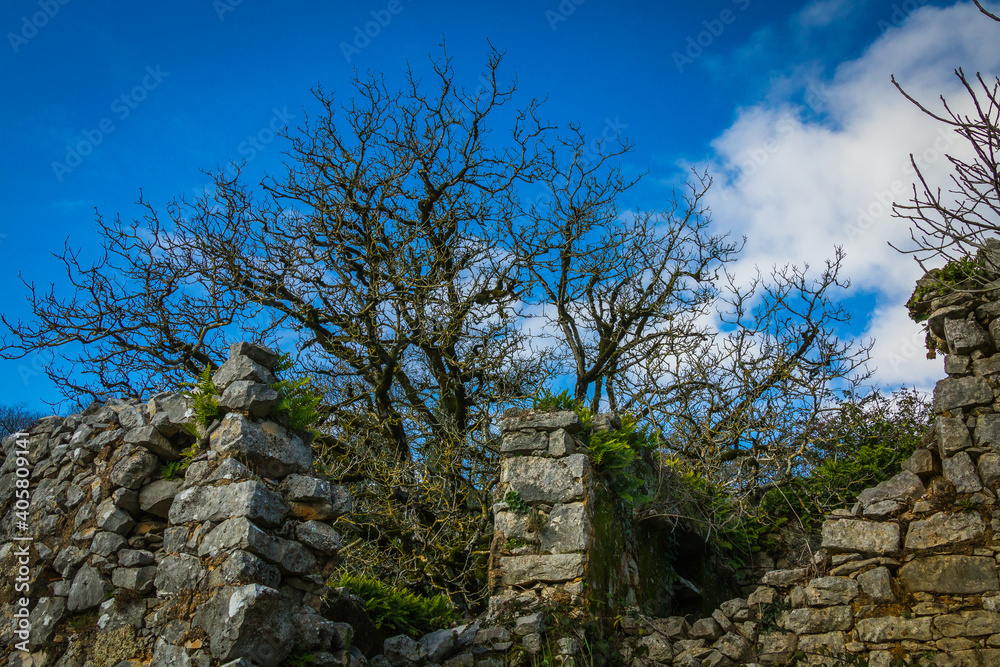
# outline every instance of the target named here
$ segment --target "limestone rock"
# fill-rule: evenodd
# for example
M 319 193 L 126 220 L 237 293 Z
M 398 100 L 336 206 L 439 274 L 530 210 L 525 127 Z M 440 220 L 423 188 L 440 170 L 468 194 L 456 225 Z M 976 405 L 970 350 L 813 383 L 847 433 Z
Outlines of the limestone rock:
M 160 463 L 156 456 L 147 450 L 141 449 L 115 464 L 112 469 L 110 477 L 113 484 L 131 489 L 138 489 L 144 481 L 159 469 Z
M 1000 614 L 995 612 L 978 610 L 968 610 L 957 613 L 941 615 L 934 618 L 933 624 L 935 629 L 946 637 L 975 637 L 1000 633 Z
M 862 573 L 857 576 L 857 581 L 863 591 L 877 604 L 890 604 L 896 602 L 896 597 L 892 588 L 892 577 L 886 567 L 880 566 Z
M 135 523 L 132 517 L 125 511 L 115 506 L 112 498 L 107 498 L 98 505 L 95 511 L 95 520 L 99 528 L 103 530 L 117 533 L 121 535 L 125 535 L 131 530 Z
M 590 460 L 585 454 L 576 454 L 560 459 L 534 457 L 516 457 L 503 460 L 501 471 L 501 483 L 510 485 L 521 497 L 527 503 L 541 502 L 550 504 L 565 503 L 582 500 L 590 483 Z
M 209 636 L 213 657 L 223 661 L 243 657 L 262 667 L 278 667 L 291 651 L 295 631 L 288 604 L 277 590 L 258 584 L 250 584 L 243 586 L 221 588 L 209 602 L 200 606 L 193 620 L 193 625 L 204 629 Z
M 245 517 L 264 526 L 278 526 L 288 514 L 289 508 L 278 493 L 270 490 L 261 482 L 250 480 L 227 485 L 207 487 L 201 486 L 187 488 L 175 496 L 169 511 L 169 521 L 176 525 L 192 522 L 202 522 L 206 521 L 219 522 L 234 517 Z
M 983 488 L 975 466 L 967 452 L 960 452 L 954 456 L 944 460 L 942 464 L 945 477 L 953 484 L 957 493 L 975 493 Z
M 313 572 L 316 566 L 316 559 L 299 543 L 267 534 L 244 517 L 230 519 L 218 525 L 203 539 L 198 551 L 199 555 L 213 557 L 227 550 L 241 549 L 251 552 L 276 565 L 283 571 L 295 575 L 308 574 Z
M 925 490 L 923 484 L 917 475 L 909 471 L 904 470 L 889 479 L 872 488 L 866 489 L 859 494 L 858 501 L 866 507 L 876 503 L 889 500 L 906 502 L 915 500 L 921 496 Z
M 67 599 L 60 597 L 44 597 L 39 599 L 32 609 L 29 616 L 30 628 L 29 642 L 33 646 L 37 646 L 50 640 L 57 626 L 66 613 Z
M 783 612 L 779 618 L 778 625 L 785 629 L 796 634 L 817 634 L 835 631 L 849 630 L 853 623 L 853 614 L 849 606 L 842 605 L 823 608 L 802 608 Z
M 900 535 L 898 523 L 881 523 L 858 520 L 829 520 L 824 523 L 822 531 L 822 547 L 833 552 L 855 552 L 879 554 L 890 554 L 895 552 L 899 549 Z
M 341 547 L 341 535 L 328 524 L 318 521 L 306 521 L 298 525 L 296 529 L 296 536 L 299 541 L 325 554 L 334 554 Z
M 575 579 L 583 576 L 584 564 L 584 554 L 558 554 L 556 555 L 533 555 L 506 557 L 500 558 L 500 568 L 503 585 L 512 586 L 524 586 L 536 582 L 557 582 Z
M 1000 414 L 996 413 L 987 413 L 979 416 L 977 420 L 975 431 L 975 441 L 977 446 L 990 447 L 996 451 L 1000 452 Z
M 112 572 L 112 583 L 117 588 L 124 588 L 137 591 L 141 593 L 146 594 L 152 590 L 158 570 L 157 566 L 146 566 L 131 568 L 121 567 L 115 568 Z
M 506 412 L 500 422 L 500 429 L 502 433 L 510 431 L 535 430 L 550 432 L 562 429 L 572 434 L 580 431 L 583 426 L 581 419 L 574 411 L 570 410 L 547 412 L 515 409 L 511 409 Z
M 950 417 L 938 416 L 935 422 L 935 426 L 942 458 L 949 457 L 972 446 L 972 437 L 963 419 Z
M 948 343 L 950 354 L 966 355 L 976 350 L 987 350 L 990 346 L 990 337 L 980 324 L 973 319 L 946 319 L 944 323 L 944 336 Z
M 180 452 L 175 448 L 171 444 L 160 432 L 151 426 L 141 426 L 128 431 L 125 436 L 126 443 L 132 444 L 138 447 L 142 447 L 159 457 L 169 460 L 176 460 L 181 458 Z
M 150 416 L 150 425 L 167 438 L 186 431 L 185 425 L 194 422 L 195 418 L 192 399 L 182 394 L 174 392 L 165 392 L 152 397 L 147 403 L 146 408 Z
M 247 356 L 237 355 L 232 356 L 217 369 L 212 377 L 213 383 L 220 392 L 224 393 L 232 383 L 242 380 L 269 385 L 278 382 L 273 373 L 265 367 Z
M 929 641 L 933 638 L 932 627 L 932 619 L 928 617 L 907 619 L 902 617 L 878 617 L 857 620 L 855 630 L 860 641 L 875 643 L 906 640 Z
M 811 606 L 829 606 L 849 604 L 859 594 L 859 586 L 856 581 L 846 577 L 833 577 L 814 578 L 805 586 L 805 595 L 806 603 Z
M 241 585 L 258 583 L 268 587 L 277 589 L 281 581 L 281 573 L 276 567 L 250 552 L 238 549 L 231 552 L 228 558 L 217 568 L 209 574 L 209 586 L 231 585 Z
M 901 466 L 903 470 L 907 470 L 918 475 L 929 476 L 940 472 L 940 461 L 936 455 L 930 450 L 926 449 L 917 449 Z
M 912 522 L 909 527 L 905 542 L 905 549 L 921 550 L 980 538 L 985 535 L 985 525 L 981 517 L 976 512 L 964 512 L 956 513 L 940 512 L 925 520 Z
M 312 476 L 293 474 L 283 480 L 281 488 L 291 502 L 291 513 L 302 520 L 324 520 L 338 517 L 351 511 L 352 507 L 352 499 L 346 487 L 334 485 L 327 481 Z
M 276 390 L 267 385 L 249 380 L 238 380 L 231 383 L 224 391 L 219 399 L 219 405 L 230 410 L 238 410 L 248 412 L 252 417 L 260 418 L 269 414 L 279 402 L 280 398 Z
M 233 358 L 239 356 L 245 356 L 269 370 L 273 370 L 280 358 L 279 352 L 265 346 L 251 343 L 245 341 L 241 341 L 230 346 L 229 353 L 229 358 Z
M 162 559 L 157 567 L 154 584 L 158 594 L 174 594 L 184 590 L 198 589 L 206 574 L 199 558 L 186 554 L 173 554 Z
M 996 565 L 994 558 L 958 555 L 940 555 L 922 558 L 917 558 L 906 563 L 900 568 L 899 575 L 900 582 L 910 592 L 927 592 L 936 594 L 969 595 L 992 591 L 1000 590 Z
M 506 456 L 514 455 L 543 454 L 547 452 L 549 447 L 549 433 L 538 431 L 512 431 L 504 434 L 501 443 L 501 452 Z
M 312 451 L 300 438 L 274 422 L 268 421 L 260 423 L 252 422 L 240 413 L 230 412 L 223 419 L 220 425 L 210 436 L 211 449 L 221 454 L 231 454 L 244 457 L 265 477 L 282 478 L 292 473 L 305 473 L 310 471 L 312 466 Z
M 154 481 L 142 488 L 138 497 L 139 506 L 142 510 L 163 518 L 167 518 L 169 510 L 174 498 L 180 491 L 184 483 L 180 480 L 161 480 Z
M 557 504 L 550 513 L 548 522 L 539 535 L 540 545 L 542 550 L 557 554 L 579 552 L 586 550 L 593 530 L 586 503 Z
M 985 379 L 980 377 L 971 376 L 958 378 L 948 378 L 940 381 L 936 384 L 934 392 L 933 407 L 935 414 L 956 409 L 990 404 L 993 400 L 993 394 L 989 384 Z
M 986 487 L 992 489 L 997 481 L 1000 481 L 1000 454 L 993 452 L 988 452 L 981 455 L 978 461 L 978 471 L 981 482 Z
M 427 657 L 421 646 L 414 640 L 405 635 L 399 635 L 386 639 L 383 646 L 383 654 L 388 662 L 395 667 L 408 667 L 411 665 L 422 664 Z
M 83 565 L 79 570 L 73 580 L 67 601 L 67 607 L 70 612 L 84 611 L 98 606 L 104 601 L 106 596 L 112 589 L 111 585 L 103 578 L 97 570 L 89 565 Z

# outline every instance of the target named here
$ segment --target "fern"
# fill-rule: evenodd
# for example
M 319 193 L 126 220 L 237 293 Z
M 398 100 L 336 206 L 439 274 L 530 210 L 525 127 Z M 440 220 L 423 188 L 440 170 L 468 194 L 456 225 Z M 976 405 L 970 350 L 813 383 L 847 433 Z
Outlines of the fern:
M 454 612 L 447 598 L 441 595 L 431 596 L 418 595 L 403 588 L 388 586 L 375 579 L 344 573 L 336 585 L 345 588 L 365 601 L 365 608 L 376 627 L 380 629 L 384 626 L 401 631 L 413 638 L 417 638 L 435 629 L 446 626 L 454 617 Z
M 220 393 L 213 383 L 211 369 L 207 364 L 204 371 L 200 374 L 196 383 L 184 383 L 180 386 L 190 387 L 190 391 L 185 391 L 183 395 L 193 398 L 196 424 L 206 427 L 218 413 L 218 399 Z M 197 429 L 186 428 L 197 437 Z

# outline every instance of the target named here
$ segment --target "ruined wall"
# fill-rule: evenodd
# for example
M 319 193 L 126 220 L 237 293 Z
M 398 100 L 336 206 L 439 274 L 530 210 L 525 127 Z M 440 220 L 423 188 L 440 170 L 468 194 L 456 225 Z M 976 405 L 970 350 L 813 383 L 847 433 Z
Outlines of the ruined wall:
M 5 460 L 0 468 L 1 572 L 15 573 L 0 582 L 4 621 L 0 634 L 0 655 L 10 665 L 111 667 L 120 663 L 206 667 L 226 663 L 269 667 L 280 664 L 293 650 L 311 652 L 320 664 L 350 664 L 350 627 L 328 622 L 317 613 L 340 538 L 329 523 L 351 507 L 345 490 L 313 475 L 308 435 L 290 429 L 272 411 L 278 401 L 272 369 L 278 357 L 267 349 L 239 343 L 213 379 L 222 393 L 219 418 L 192 434 L 191 399 L 176 393 L 160 393 L 145 403 L 109 401 L 67 418 L 47 417 L 27 436 L 4 439 Z M 171 461 L 183 460 L 186 448 L 193 455 L 175 479 L 164 479 L 160 469 Z

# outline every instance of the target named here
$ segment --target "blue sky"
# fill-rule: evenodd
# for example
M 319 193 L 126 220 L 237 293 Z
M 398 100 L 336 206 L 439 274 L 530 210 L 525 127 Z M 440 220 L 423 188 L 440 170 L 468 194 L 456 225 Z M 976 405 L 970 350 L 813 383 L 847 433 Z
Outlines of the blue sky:
M 717 179 L 711 202 L 718 227 L 749 236 L 744 266 L 808 262 L 817 266 L 839 243 L 846 246 L 857 335 L 878 335 L 875 361 L 883 382 L 927 387 L 941 373 L 940 362 L 922 361 L 918 330 L 907 323 L 902 305 L 918 272 L 912 261 L 887 249 L 886 240 L 905 238 L 905 228 L 878 209 L 878 203 L 910 184 L 905 168 L 908 152 L 926 153 L 930 171 L 944 176 L 944 160 L 933 157 L 934 146 L 961 151 L 901 99 L 888 82 L 892 73 L 931 103 L 939 93 L 954 93 L 953 68 L 1000 72 L 1000 33 L 968 3 L 873 0 L 714 0 L 707 2 L 612 2 L 601 0 L 482 3 L 397 0 L 345 3 L 314 0 L 282 4 L 245 0 L 179 0 L 169 3 L 62 0 L 16 1 L 0 6 L 0 85 L 5 92 L 0 111 L 4 158 L 0 165 L 5 214 L 0 219 L 0 310 L 12 321 L 30 316 L 18 276 L 68 295 L 60 264 L 51 256 L 67 242 L 88 257 L 96 256 L 95 215 L 136 217 L 138 192 L 160 209 L 176 196 L 198 194 L 209 181 L 199 170 L 246 158 L 253 180 L 280 167 L 282 146 L 270 130 L 280 124 L 296 125 L 313 103 L 310 87 L 348 93 L 354 71 L 383 71 L 391 83 L 400 83 L 407 63 L 422 73 L 444 39 L 460 81 L 474 89 L 491 45 L 506 53 L 502 72 L 517 78 L 521 101 L 545 97 L 544 116 L 555 123 L 577 122 L 591 136 L 620 132 L 636 145 L 626 168 L 649 173 L 632 195 L 641 207 L 658 207 L 691 165 L 708 166 Z M 56 397 L 36 357 L 0 362 L 0 403 L 25 402 L 33 406 Z

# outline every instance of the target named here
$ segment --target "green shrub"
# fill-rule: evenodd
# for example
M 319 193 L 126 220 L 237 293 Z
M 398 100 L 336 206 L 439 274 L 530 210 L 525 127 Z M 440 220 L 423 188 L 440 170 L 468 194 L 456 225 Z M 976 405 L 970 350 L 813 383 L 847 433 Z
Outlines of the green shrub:
M 916 322 L 922 322 L 930 316 L 930 310 L 922 303 L 932 296 L 942 296 L 960 289 L 979 289 L 990 280 L 990 276 L 978 259 L 970 257 L 963 257 L 949 262 L 939 270 L 936 276 L 937 283 L 918 286 L 906 304 L 911 318 Z
M 385 627 L 402 632 L 414 638 L 418 638 L 434 630 L 448 625 L 454 618 L 454 612 L 450 603 L 446 597 L 441 595 L 427 596 L 416 594 L 403 588 L 388 586 L 373 578 L 343 573 L 336 585 L 346 589 L 364 600 L 367 613 L 378 629 Z

